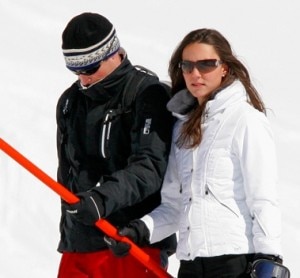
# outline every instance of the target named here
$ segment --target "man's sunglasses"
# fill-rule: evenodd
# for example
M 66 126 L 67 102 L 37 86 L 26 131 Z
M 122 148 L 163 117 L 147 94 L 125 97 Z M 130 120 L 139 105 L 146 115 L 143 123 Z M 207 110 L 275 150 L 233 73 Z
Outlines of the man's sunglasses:
M 290 272 L 288 268 L 281 264 L 277 263 L 276 262 L 264 259 L 259 259 L 261 260 L 258 260 L 253 263 L 250 275 L 251 278 L 290 278 Z
M 89 76 L 97 72 L 101 65 L 102 61 L 98 63 L 94 66 L 90 68 L 88 68 L 84 70 L 71 70 L 74 74 L 79 75 L 85 75 Z
M 196 68 L 199 72 L 203 74 L 208 73 L 212 71 L 218 67 L 220 65 L 224 63 L 220 60 L 214 59 L 207 59 L 205 60 L 199 60 L 195 62 L 190 61 L 186 60 L 181 61 L 178 66 L 181 68 L 182 72 L 185 73 L 190 73 L 194 70 L 195 66 Z

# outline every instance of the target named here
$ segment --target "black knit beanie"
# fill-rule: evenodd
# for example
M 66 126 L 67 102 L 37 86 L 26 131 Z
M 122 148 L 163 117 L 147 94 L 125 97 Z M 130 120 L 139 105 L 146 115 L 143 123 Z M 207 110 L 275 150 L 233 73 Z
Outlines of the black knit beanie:
M 104 59 L 106 59 L 118 51 L 120 47 L 120 42 L 116 35 L 116 32 L 111 22 L 103 16 L 95 13 L 83 13 L 77 16 L 76 16 L 70 20 L 62 34 L 62 48 L 67 67 L 71 70 L 85 70 L 94 66 Z

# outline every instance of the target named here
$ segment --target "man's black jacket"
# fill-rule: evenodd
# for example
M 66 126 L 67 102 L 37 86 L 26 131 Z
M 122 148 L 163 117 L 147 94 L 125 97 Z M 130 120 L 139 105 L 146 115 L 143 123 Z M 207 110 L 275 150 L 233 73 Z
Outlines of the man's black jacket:
M 58 181 L 74 193 L 84 192 L 92 189 L 98 191 L 104 201 L 104 217 L 115 226 L 121 227 L 125 225 L 131 220 L 141 217 L 151 211 L 160 204 L 160 191 L 167 163 L 170 146 L 173 121 L 171 114 L 166 109 L 166 104 L 170 97 L 165 87 L 160 83 L 157 77 L 151 76 L 146 77 L 140 86 L 131 108 L 121 113 L 122 99 L 126 85 L 133 74 L 137 74 L 136 68 L 132 66 L 126 56 L 121 64 L 116 70 L 103 80 L 87 89 L 81 89 L 77 81 L 61 95 L 57 105 L 57 142 L 59 163 L 58 172 Z M 98 228 L 84 225 L 70 218 L 62 208 L 62 213 L 60 225 L 61 238 L 58 249 L 61 252 L 65 251 L 74 252 L 90 252 L 106 248 L 103 238 L 103 234 Z M 164 247 L 174 249 L 174 235 L 159 244 Z

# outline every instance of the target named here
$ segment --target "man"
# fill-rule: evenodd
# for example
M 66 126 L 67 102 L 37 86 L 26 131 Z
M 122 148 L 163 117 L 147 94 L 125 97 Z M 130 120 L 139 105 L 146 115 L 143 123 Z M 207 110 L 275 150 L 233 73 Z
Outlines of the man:
M 138 70 L 128 60 L 125 50 L 120 47 L 120 43 L 112 23 L 101 15 L 93 13 L 83 13 L 70 20 L 62 34 L 62 47 L 67 68 L 78 76 L 78 80 L 62 94 L 57 105 L 57 142 L 59 163 L 57 180 L 79 197 L 80 201 L 72 206 L 62 201 L 62 213 L 60 225 L 61 239 L 57 250 L 62 253 L 58 278 L 101 277 L 152 277 L 152 273 L 130 255 L 120 259 L 114 256 L 104 240 L 104 234 L 93 224 L 101 218 L 105 218 L 115 226 L 124 227 L 132 220 L 139 218 L 151 211 L 160 204 L 160 190 L 167 163 L 171 138 L 173 120 L 171 114 L 165 109 L 169 98 L 168 90 L 157 77 Z M 173 235 L 154 246 L 145 246 L 145 251 L 156 261 L 166 267 L 168 255 L 175 251 L 177 237 Z M 128 102 L 128 97 L 135 89 L 137 95 Z

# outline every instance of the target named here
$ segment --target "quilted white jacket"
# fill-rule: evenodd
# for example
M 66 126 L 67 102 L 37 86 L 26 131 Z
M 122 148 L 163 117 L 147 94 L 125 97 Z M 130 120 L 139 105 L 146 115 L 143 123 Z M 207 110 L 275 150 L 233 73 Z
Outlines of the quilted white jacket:
M 178 120 L 174 129 L 173 140 L 168 167 L 162 189 L 162 204 L 151 213 L 142 218 L 150 230 L 151 242 L 155 242 L 179 230 L 179 238 L 176 257 L 180 260 L 192 260 L 196 257 L 208 257 L 226 254 L 259 253 L 281 255 L 280 237 L 281 233 L 281 218 L 279 208 L 277 192 L 276 157 L 272 132 L 268 121 L 264 114 L 255 109 L 247 103 L 245 88 L 238 80 L 230 86 L 218 93 L 213 100 L 208 102 L 203 127 L 203 139 L 199 147 L 194 149 L 178 148 L 175 144 L 182 124 L 187 117 L 177 114 Z M 186 91 L 180 91 L 177 95 L 190 94 Z

